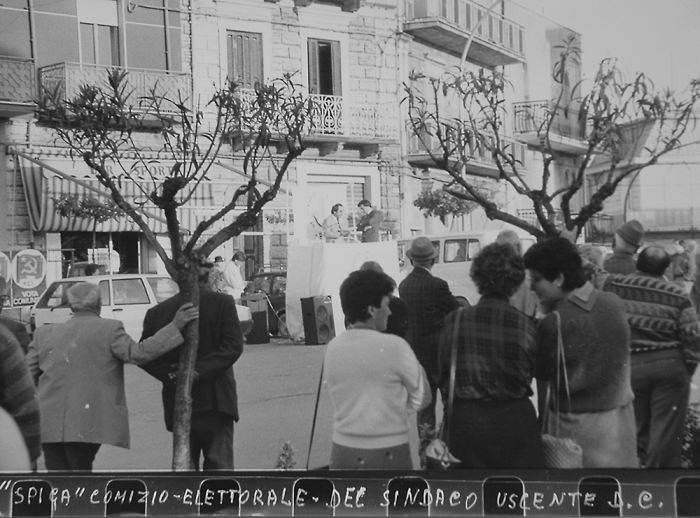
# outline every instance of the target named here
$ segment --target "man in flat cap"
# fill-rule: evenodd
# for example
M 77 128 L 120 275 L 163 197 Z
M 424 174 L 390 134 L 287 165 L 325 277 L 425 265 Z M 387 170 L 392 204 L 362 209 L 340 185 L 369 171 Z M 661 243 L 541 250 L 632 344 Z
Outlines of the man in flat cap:
M 603 269 L 610 273 L 617 274 L 629 274 L 637 272 L 636 260 L 634 256 L 642 244 L 644 236 L 644 229 L 640 222 L 636 220 L 630 220 L 617 229 L 613 243 L 613 254 L 606 258 Z
M 439 340 L 445 316 L 461 305 L 453 295 L 446 281 L 432 275 L 431 270 L 439 253 L 427 237 L 418 237 L 412 243 L 410 249 L 405 253 L 415 269 L 399 284 L 399 295 L 407 304 L 409 314 L 407 340 L 427 374 L 432 394 L 432 403 L 418 413 L 419 432 L 422 426 L 429 425 L 435 430 L 436 417 L 435 412 L 438 372 L 438 352 Z

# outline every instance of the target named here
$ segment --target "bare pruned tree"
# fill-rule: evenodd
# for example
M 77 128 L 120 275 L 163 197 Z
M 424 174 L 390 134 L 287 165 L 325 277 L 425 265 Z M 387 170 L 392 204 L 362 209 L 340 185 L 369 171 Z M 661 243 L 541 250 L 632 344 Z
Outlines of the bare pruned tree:
M 233 81 L 216 90 L 205 107 L 188 108 L 188 99 L 174 98 L 158 93 L 155 86 L 147 96 L 136 99 L 128 80 L 128 73 L 114 69 L 107 74 L 106 82 L 101 85 L 82 85 L 75 98 L 65 99 L 60 87 L 44 91 L 38 102 L 39 123 L 49 127 L 69 149 L 73 157 L 84 161 L 119 209 L 136 223 L 165 265 L 186 300 L 199 305 L 198 273 L 202 261 L 220 245 L 255 224 L 265 205 L 276 197 L 290 165 L 305 150 L 304 139 L 312 127 L 313 104 L 289 75 L 246 91 Z M 212 216 L 200 222 L 189 237 L 183 230 L 177 210 L 188 202 L 219 158 L 227 142 L 234 142 L 246 180 Z M 188 325 L 184 331 L 185 343 L 181 352 L 177 380 L 174 423 L 173 470 L 190 469 L 189 440 L 191 412 L 191 392 L 198 340 L 198 325 Z M 170 254 L 162 247 L 144 214 L 144 208 L 154 207 L 166 222 L 171 247 Z M 140 203 L 124 196 L 123 188 L 128 182 L 136 185 L 148 202 Z M 164 176 L 157 176 L 149 166 L 160 160 L 153 155 L 166 158 L 172 165 Z M 139 172 L 147 171 L 148 181 L 136 177 L 136 168 L 131 163 L 138 165 Z M 237 214 L 229 223 L 223 223 L 224 218 L 235 210 Z M 270 174 L 270 181 L 261 181 L 261 173 Z M 214 232 L 210 237 L 202 237 L 210 229 Z
M 568 71 L 579 64 L 580 50 L 573 37 L 560 46 L 560 57 L 552 71 L 552 79 L 558 86 L 558 96 L 543 105 L 525 105 L 509 113 L 505 102 L 511 86 L 501 70 L 457 70 L 434 80 L 414 75 L 405 86 L 409 132 L 420 139 L 436 168 L 448 172 L 452 181 L 443 188 L 454 196 L 479 203 L 489 219 L 502 220 L 523 229 L 537 237 L 556 235 L 564 228 L 577 234 L 591 217 L 602 210 L 605 202 L 624 181 L 681 146 L 681 139 L 695 122 L 694 111 L 700 95 L 700 80 L 692 81 L 687 95 L 681 96 L 671 91 L 655 92 L 651 81 L 641 72 L 628 83 L 612 59 L 603 60 L 585 96 L 581 91 L 583 83 L 570 84 Z M 518 195 L 528 197 L 536 216 L 536 223 L 506 212 L 499 207 L 496 199 L 486 197 L 465 170 L 478 151 L 492 157 L 497 169 L 497 182 L 506 182 Z M 513 117 L 536 133 L 543 171 L 539 176 L 528 174 L 510 139 L 504 136 L 505 122 Z M 581 147 L 565 180 L 553 181 L 553 165 L 564 154 L 558 146 L 563 127 L 576 136 Z M 572 205 L 574 198 L 581 195 L 587 171 L 596 156 L 606 156 L 604 171 L 599 174 L 596 187 L 575 211 Z

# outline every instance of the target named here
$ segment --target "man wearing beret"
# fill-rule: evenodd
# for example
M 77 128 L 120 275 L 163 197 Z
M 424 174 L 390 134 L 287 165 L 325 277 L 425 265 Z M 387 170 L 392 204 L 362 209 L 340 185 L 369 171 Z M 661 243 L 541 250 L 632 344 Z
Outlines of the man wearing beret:
M 603 269 L 610 273 L 617 274 L 631 274 L 637 271 L 636 260 L 634 256 L 641 245 L 644 237 L 644 229 L 640 222 L 636 220 L 630 220 L 617 229 L 613 242 L 613 254 L 606 258 Z
M 412 243 L 410 248 L 405 254 L 415 268 L 399 285 L 399 295 L 408 305 L 408 327 L 407 340 L 426 372 L 432 393 L 432 403 L 418 413 L 418 426 L 429 424 L 435 430 L 436 417 L 435 412 L 438 371 L 438 352 L 439 340 L 445 316 L 461 305 L 452 293 L 446 281 L 432 275 L 431 270 L 438 255 L 431 241 L 426 237 L 418 237 Z

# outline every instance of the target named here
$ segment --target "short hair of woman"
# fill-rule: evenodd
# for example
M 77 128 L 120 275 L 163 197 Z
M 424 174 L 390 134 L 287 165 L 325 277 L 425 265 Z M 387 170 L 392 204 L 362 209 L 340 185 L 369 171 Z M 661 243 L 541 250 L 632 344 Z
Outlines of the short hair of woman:
M 551 237 L 537 243 L 530 247 L 524 256 L 525 268 L 536 271 L 545 279 L 551 282 L 555 280 L 559 274 L 563 275 L 564 280 L 561 287 L 566 291 L 571 291 L 584 285 L 587 280 L 585 272 L 582 266 L 582 259 L 576 246 L 567 239 L 562 237 Z
M 474 260 L 471 267 L 470 275 L 479 292 L 483 296 L 509 297 L 513 295 L 525 279 L 524 261 L 512 244 L 500 243 L 492 243 L 483 248 Z
M 85 282 L 81 282 L 70 287 L 67 291 L 67 295 L 70 308 L 74 311 L 93 311 L 101 309 L 101 291 L 98 285 Z
M 358 270 L 350 273 L 340 286 L 340 297 L 342 309 L 349 324 L 366 321 L 371 317 L 367 310 L 368 306 L 380 307 L 383 298 L 392 294 L 395 287 L 393 279 L 384 273 L 369 269 L 367 270 Z

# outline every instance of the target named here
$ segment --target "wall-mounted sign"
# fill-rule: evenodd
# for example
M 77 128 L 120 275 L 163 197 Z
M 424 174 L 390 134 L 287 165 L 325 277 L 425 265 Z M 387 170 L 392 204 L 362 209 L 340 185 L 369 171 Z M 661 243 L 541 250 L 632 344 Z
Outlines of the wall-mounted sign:
M 11 302 L 12 307 L 32 305 L 37 302 L 39 296 L 44 290 L 46 286 L 45 278 L 46 278 L 47 263 L 43 254 L 37 250 L 27 249 L 13 254 L 11 266 L 12 285 Z
M 9 297 L 2 300 L 3 307 L 11 307 L 11 287 L 12 283 L 11 274 L 11 260 L 9 256 L 3 252 L 0 252 L 0 274 L 5 282 L 0 282 L 0 295 L 6 295 Z

